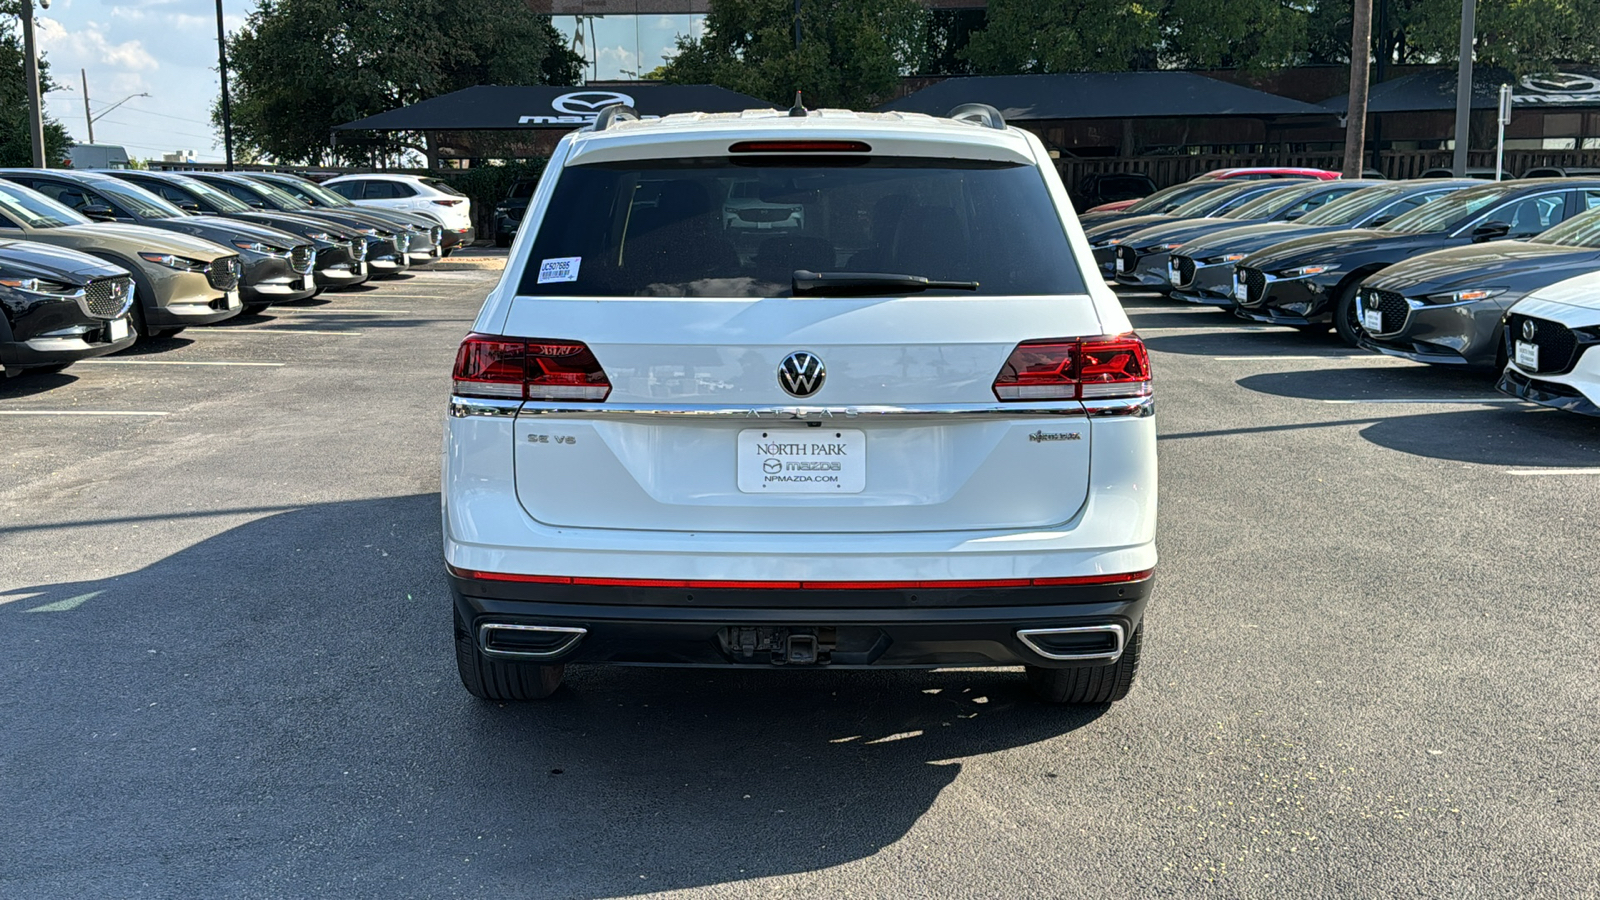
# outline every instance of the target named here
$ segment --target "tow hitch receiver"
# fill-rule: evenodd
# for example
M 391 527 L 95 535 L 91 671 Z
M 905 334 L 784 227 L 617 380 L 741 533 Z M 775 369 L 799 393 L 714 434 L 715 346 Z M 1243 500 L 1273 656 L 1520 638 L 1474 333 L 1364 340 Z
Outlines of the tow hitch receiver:
M 803 628 L 756 626 L 739 626 L 724 629 L 719 636 L 725 652 L 737 662 L 759 664 L 807 666 L 814 665 L 828 665 L 837 642 L 837 630 L 829 627 Z

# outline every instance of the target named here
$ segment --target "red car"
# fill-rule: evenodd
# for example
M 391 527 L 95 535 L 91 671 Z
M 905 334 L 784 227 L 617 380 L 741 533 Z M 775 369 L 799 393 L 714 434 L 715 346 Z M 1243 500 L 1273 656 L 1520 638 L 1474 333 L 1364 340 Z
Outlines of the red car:
M 1297 178 L 1311 178 L 1321 180 L 1335 180 L 1341 177 L 1341 172 L 1311 168 L 1289 167 L 1237 167 L 1214 170 L 1194 177 L 1190 181 L 1236 179 Z M 1085 212 L 1107 212 L 1120 211 L 1136 203 L 1139 199 L 1130 199 L 1111 202 L 1093 207 Z

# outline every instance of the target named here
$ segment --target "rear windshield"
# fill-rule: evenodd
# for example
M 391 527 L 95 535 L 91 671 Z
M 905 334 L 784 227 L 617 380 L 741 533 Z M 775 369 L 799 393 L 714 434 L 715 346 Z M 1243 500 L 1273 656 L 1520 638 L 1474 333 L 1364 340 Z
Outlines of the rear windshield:
M 444 193 L 456 196 L 466 196 L 465 194 L 447 182 L 437 178 L 425 178 L 420 179 L 423 183 Z
M 1085 284 L 1041 173 L 1031 166 L 950 160 L 872 157 L 831 160 L 763 157 L 660 160 L 570 167 L 562 171 L 534 242 L 518 292 L 554 296 L 791 296 L 794 271 L 884 273 L 979 284 L 977 292 L 938 290 L 940 294 L 1029 295 L 1085 293 Z

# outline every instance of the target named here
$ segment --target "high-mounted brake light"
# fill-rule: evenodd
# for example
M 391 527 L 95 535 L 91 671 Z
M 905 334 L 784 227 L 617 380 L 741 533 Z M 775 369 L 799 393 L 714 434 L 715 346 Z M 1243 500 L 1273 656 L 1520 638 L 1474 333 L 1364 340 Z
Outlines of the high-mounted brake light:
M 868 152 L 872 149 L 866 142 L 851 140 L 765 140 L 735 142 L 730 148 L 729 153 L 779 153 L 802 152 Z
M 616 578 L 577 576 L 560 576 L 480 571 L 447 566 L 450 573 L 461 578 L 503 582 L 612 587 L 655 587 L 701 589 L 786 590 L 955 590 L 1053 586 L 1090 586 L 1133 583 L 1150 578 L 1154 570 L 1078 576 L 1027 578 L 878 581 L 825 581 L 821 580 L 781 581 Z
M 473 333 L 465 339 L 458 350 L 454 372 L 454 393 L 458 396 L 533 400 L 537 401 L 570 400 L 604 401 L 612 388 L 600 364 L 588 347 L 582 342 L 543 339 L 509 338 Z
M 1000 401 L 1077 400 L 1148 397 L 1152 392 L 1150 365 L 1147 351 L 1140 337 L 1130 334 L 1085 338 L 1040 340 L 1021 343 L 1011 353 L 993 383 L 993 391 Z

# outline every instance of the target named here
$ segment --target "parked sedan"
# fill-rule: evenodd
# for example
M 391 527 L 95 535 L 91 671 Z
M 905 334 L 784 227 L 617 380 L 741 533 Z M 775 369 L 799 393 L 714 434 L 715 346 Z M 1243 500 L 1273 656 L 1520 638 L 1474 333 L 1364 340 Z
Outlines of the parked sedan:
M 236 248 L 243 267 L 238 290 L 246 314 L 258 313 L 276 302 L 290 302 L 308 298 L 317 290 L 311 275 L 315 260 L 315 247 L 304 238 L 267 226 L 212 216 L 191 215 L 141 187 L 104 174 L 58 170 L 0 169 L 0 178 L 29 187 L 97 221 L 127 223 L 186 234 Z
M 26 241 L 0 241 L 0 372 L 9 378 L 25 370 L 58 371 L 78 360 L 100 356 L 126 348 L 137 339 L 127 314 L 135 300 L 133 282 L 126 270 L 95 257 L 72 250 Z
M 1465 246 L 1424 254 L 1393 265 L 1364 281 L 1357 296 L 1357 314 L 1362 327 L 1361 346 L 1390 355 L 1436 364 L 1504 368 L 1505 361 L 1502 323 L 1506 309 L 1526 295 L 1562 280 L 1600 269 L 1600 208 L 1581 214 L 1526 241 L 1506 241 Z M 1600 207 L 1599 190 L 1593 197 Z
M 1262 194 L 1253 200 L 1217 216 L 1161 223 L 1126 236 L 1116 249 L 1116 280 L 1119 284 L 1151 288 L 1164 292 L 1173 288 L 1174 278 L 1170 265 L 1171 253 L 1191 240 L 1242 225 L 1292 221 L 1336 199 L 1378 183 L 1370 181 L 1341 181 L 1289 182 Z
M 1386 182 L 1349 194 L 1295 220 L 1238 226 L 1194 239 L 1171 252 L 1172 298 L 1194 303 L 1229 308 L 1234 307 L 1234 264 L 1254 253 L 1291 239 L 1342 230 L 1380 226 L 1425 203 L 1461 189 L 1481 183 L 1469 180 Z
M 1300 238 L 1281 243 L 1243 259 L 1236 267 L 1236 313 L 1244 318 L 1313 331 L 1326 331 L 1331 323 L 1346 342 L 1354 346 L 1360 337 L 1355 298 L 1360 283 L 1380 270 L 1411 257 L 1434 250 L 1501 239 L 1532 237 L 1584 208 L 1584 196 L 1600 187 L 1600 179 L 1493 183 L 1460 190 L 1410 212 L 1379 228 L 1355 229 Z
M 1193 177 L 1192 181 L 1209 180 L 1257 180 L 1279 178 L 1285 178 L 1327 180 L 1336 180 L 1342 177 L 1341 173 L 1336 171 L 1305 167 L 1264 166 L 1262 167 L 1233 167 L 1214 170 Z
M 295 234 L 311 242 L 316 252 L 312 275 L 317 289 L 348 287 L 364 283 L 371 276 L 365 264 L 368 247 L 368 237 L 352 227 L 314 216 L 271 210 L 258 210 L 203 182 L 176 173 L 129 169 L 110 171 L 106 173 L 142 188 L 187 212 L 257 223 Z
M 241 311 L 238 283 L 242 268 L 238 253 L 205 239 L 137 225 L 98 223 L 28 188 L 0 179 L 0 235 L 13 235 L 23 239 L 77 250 L 108 261 L 130 272 L 137 301 L 131 309 L 131 323 L 140 335 L 170 336 L 191 325 L 205 325 L 233 317 Z
M 1107 280 L 1115 276 L 1117 264 L 1116 250 L 1127 236 L 1154 225 L 1185 219 L 1193 219 L 1219 215 L 1244 204 L 1267 192 L 1278 189 L 1291 182 L 1279 180 L 1268 181 L 1251 180 L 1235 182 L 1202 182 L 1220 184 L 1218 188 L 1203 193 L 1166 213 L 1120 217 L 1106 222 L 1086 226 L 1086 233 L 1097 264 Z
M 439 222 L 449 239 L 445 245 L 446 253 L 458 246 L 471 243 L 475 239 L 470 198 L 447 182 L 437 177 L 395 173 L 341 175 L 323 183 L 326 188 L 361 206 L 368 206 L 419 213 Z
M 1079 221 L 1085 228 L 1118 219 L 1135 216 L 1167 213 L 1199 197 L 1224 187 L 1226 183 L 1206 182 L 1187 182 L 1163 188 L 1143 198 L 1098 206 L 1079 215 Z
M 1500 391 L 1538 404 L 1592 416 L 1600 416 L 1600 353 L 1593 349 L 1600 344 L 1600 271 L 1567 279 L 1531 293 L 1511 307 L 1506 318 L 1505 337 L 1508 361 L 1497 387 Z
M 461 235 L 453 233 L 447 234 L 435 219 L 413 212 L 359 205 L 313 181 L 294 174 L 277 172 L 249 172 L 246 177 L 279 189 L 312 208 L 311 212 L 333 211 L 342 213 L 355 212 L 384 223 L 389 231 L 408 234 L 410 238 L 407 256 L 410 265 L 415 266 L 430 263 L 446 256 L 461 243 Z
M 409 268 L 409 249 L 412 235 L 393 224 L 359 209 L 346 211 L 316 210 L 292 195 L 267 183 L 236 173 L 194 171 L 189 176 L 217 188 L 250 206 L 262 210 L 307 214 L 315 212 L 319 218 L 353 228 L 369 238 L 366 264 L 373 277 L 386 277 L 401 274 Z
M 495 206 L 495 243 L 497 247 L 509 247 L 519 229 L 530 201 L 538 184 L 538 178 L 520 178 L 511 185 L 506 196 Z

